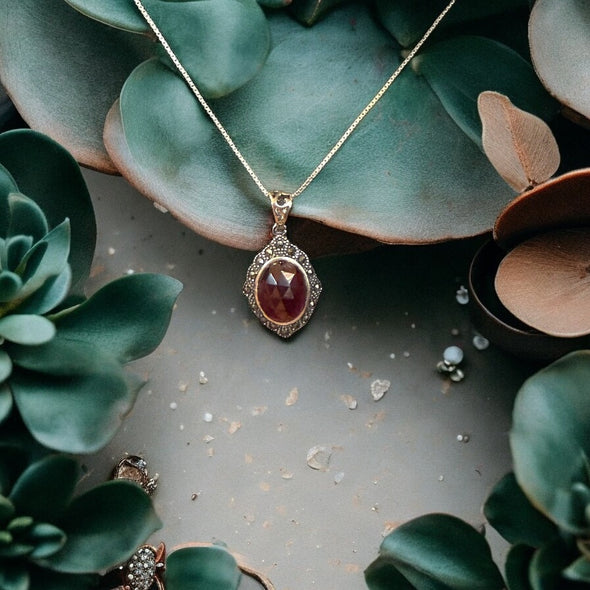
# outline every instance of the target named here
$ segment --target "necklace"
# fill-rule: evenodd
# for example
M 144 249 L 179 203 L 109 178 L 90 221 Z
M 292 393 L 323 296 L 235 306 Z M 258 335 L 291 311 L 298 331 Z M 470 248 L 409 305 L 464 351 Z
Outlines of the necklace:
M 357 116 L 316 167 L 297 189 L 291 193 L 266 188 L 249 164 L 207 102 L 140 0 L 134 0 L 136 6 L 207 115 L 211 120 L 260 191 L 270 200 L 274 221 L 272 228 L 272 237 L 267 245 L 257 254 L 247 271 L 243 291 L 253 312 L 263 325 L 283 338 L 289 337 L 306 325 L 315 309 L 322 289 L 321 284 L 306 254 L 287 239 L 286 223 L 295 198 L 303 192 L 323 169 L 398 77 L 453 6 L 456 0 L 451 0 L 377 93 Z

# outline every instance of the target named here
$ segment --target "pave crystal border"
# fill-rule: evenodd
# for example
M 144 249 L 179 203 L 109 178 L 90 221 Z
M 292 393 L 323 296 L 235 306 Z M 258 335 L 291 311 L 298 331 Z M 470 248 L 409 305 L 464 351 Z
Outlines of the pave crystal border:
M 254 314 L 265 327 L 284 338 L 288 338 L 307 324 L 316 307 L 322 288 L 321 284 L 312 266 L 306 253 L 293 244 L 283 235 L 274 237 L 255 257 L 247 272 L 246 278 L 243 288 L 244 293 Z M 305 310 L 301 316 L 293 322 L 286 324 L 277 323 L 269 319 L 260 308 L 256 299 L 256 285 L 259 275 L 269 262 L 279 258 L 291 260 L 305 272 L 309 286 L 309 295 Z

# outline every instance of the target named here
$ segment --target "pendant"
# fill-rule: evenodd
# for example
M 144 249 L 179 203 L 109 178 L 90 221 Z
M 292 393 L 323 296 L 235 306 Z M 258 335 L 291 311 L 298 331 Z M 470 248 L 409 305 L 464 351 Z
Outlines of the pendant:
M 256 256 L 248 269 L 243 291 L 253 312 L 263 325 L 283 338 L 289 337 L 306 325 L 315 309 L 322 289 L 321 284 L 306 254 L 286 238 L 286 221 L 292 206 L 292 197 L 288 194 L 276 191 L 271 194 L 271 201 L 275 223 L 272 230 L 273 238 Z

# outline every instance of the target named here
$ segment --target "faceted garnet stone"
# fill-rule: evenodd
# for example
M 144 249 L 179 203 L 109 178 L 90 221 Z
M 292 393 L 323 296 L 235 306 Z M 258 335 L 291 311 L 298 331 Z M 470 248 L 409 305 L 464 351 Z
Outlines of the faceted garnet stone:
M 309 284 L 304 269 L 294 261 L 286 258 L 278 258 L 272 260 L 261 269 L 256 286 L 256 298 L 259 306 L 264 315 L 273 322 L 280 324 L 290 324 L 298 320 L 303 314 L 307 305 L 309 294 Z

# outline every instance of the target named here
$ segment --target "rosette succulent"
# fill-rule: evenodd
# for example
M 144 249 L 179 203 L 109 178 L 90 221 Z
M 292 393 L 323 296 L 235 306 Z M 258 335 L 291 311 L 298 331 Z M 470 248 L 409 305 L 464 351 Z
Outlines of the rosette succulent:
M 454 590 L 503 590 L 574 590 L 590 587 L 590 405 L 588 401 L 590 377 L 590 351 L 584 350 L 569 354 L 529 378 L 521 388 L 516 398 L 510 435 L 514 472 L 507 475 L 496 485 L 483 508 L 489 522 L 511 545 L 505 565 L 505 581 L 493 560 L 487 541 L 474 527 L 451 515 L 433 514 L 418 517 L 395 530 L 383 541 L 379 556 L 364 573 L 370 590 L 429 590 L 436 587 Z
M 38 442 L 50 448 L 71 452 L 90 452 L 106 444 L 131 406 L 141 382 L 123 369 L 126 363 L 149 353 L 158 345 L 165 333 L 174 302 L 180 290 L 179 282 L 166 276 L 150 274 L 127 276 L 106 285 L 89 298 L 84 297 L 83 284 L 89 273 L 95 242 L 95 222 L 90 200 L 77 164 L 66 151 L 48 138 L 28 129 L 0 134 L 0 421 L 22 422 Z M 35 153 L 34 167 L 30 161 L 30 153 Z
M 125 481 L 107 482 L 74 497 L 75 488 L 80 478 L 81 472 L 75 460 L 64 455 L 51 455 L 32 461 L 22 447 L 0 444 L 0 589 L 6 590 L 85 590 L 98 587 L 99 574 L 127 559 L 144 540 L 161 525 L 145 492 L 136 484 Z

